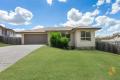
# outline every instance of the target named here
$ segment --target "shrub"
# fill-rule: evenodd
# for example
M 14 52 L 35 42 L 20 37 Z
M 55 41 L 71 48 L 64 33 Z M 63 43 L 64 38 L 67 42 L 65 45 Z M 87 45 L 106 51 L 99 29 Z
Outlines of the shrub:
M 63 36 L 62 37 L 60 32 L 53 32 L 49 35 L 51 35 L 50 40 L 50 45 L 53 47 L 62 48 L 67 49 L 68 47 L 69 39 L 67 37 Z
M 61 37 L 60 42 L 60 48 L 62 48 L 67 49 L 68 47 L 69 39 L 66 37 Z

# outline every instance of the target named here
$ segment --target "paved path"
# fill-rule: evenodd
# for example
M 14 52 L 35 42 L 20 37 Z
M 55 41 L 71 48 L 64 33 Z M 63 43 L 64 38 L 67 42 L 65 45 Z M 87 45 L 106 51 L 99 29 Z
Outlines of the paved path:
M 43 46 L 44 45 L 16 45 L 14 46 L 0 47 L 0 72 L 4 70 L 10 66 L 15 63 L 22 58 L 30 53 L 36 49 L 37 49 Z

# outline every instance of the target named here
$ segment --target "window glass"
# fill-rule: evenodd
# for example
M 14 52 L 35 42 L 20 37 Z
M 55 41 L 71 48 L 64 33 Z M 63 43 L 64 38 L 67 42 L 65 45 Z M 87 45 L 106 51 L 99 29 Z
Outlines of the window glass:
M 86 38 L 86 40 L 91 41 L 91 40 L 90 36 L 89 38 Z
M 85 37 L 85 31 L 82 31 L 81 33 L 81 37 Z
M 86 37 L 91 37 L 91 33 L 90 32 L 86 32 Z

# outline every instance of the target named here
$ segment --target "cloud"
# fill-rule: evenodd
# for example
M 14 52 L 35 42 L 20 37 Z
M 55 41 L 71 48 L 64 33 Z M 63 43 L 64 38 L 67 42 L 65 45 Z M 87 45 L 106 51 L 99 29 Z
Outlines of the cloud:
M 24 28 L 15 28 L 17 29 L 12 29 L 18 32 L 19 31 L 24 31 L 26 29 Z
M 116 2 L 112 4 L 112 9 L 111 14 L 115 14 L 120 11 L 120 0 L 116 0 Z
M 44 26 L 39 25 L 34 27 L 31 29 L 35 29 L 44 28 Z
M 67 19 L 68 21 L 62 25 L 65 26 L 70 26 L 75 27 L 81 25 L 87 25 L 85 26 L 90 25 L 94 22 L 94 17 L 98 15 L 99 14 L 99 10 L 98 9 L 94 10 L 96 11 L 83 13 L 78 10 L 74 8 L 72 8 L 72 9 L 68 11 L 67 15 Z
M 108 17 L 106 16 L 98 16 L 99 17 L 96 17 L 95 21 L 97 21 L 95 22 L 101 26 L 106 24 L 108 19 Z
M 82 14 L 83 13 L 79 12 L 80 11 L 74 8 L 73 8 L 69 11 L 68 11 L 67 15 L 67 19 L 73 21 L 79 21 L 81 19 L 82 15 Z
M 46 0 L 49 5 L 52 5 L 53 1 L 54 0 Z M 66 0 L 58 0 L 59 2 L 63 2 L 64 3 L 68 1 Z
M 73 27 L 82 26 L 88 26 L 99 27 L 103 28 L 101 30 L 97 31 L 97 36 L 103 36 L 104 35 L 105 36 L 111 34 L 115 32 L 120 31 L 120 20 L 119 20 L 112 18 L 109 17 L 105 15 L 99 16 L 100 11 L 97 9 L 96 8 L 93 12 L 89 12 L 83 13 L 78 10 L 74 8 L 72 8 L 72 9 L 68 11 L 67 16 L 67 21 L 61 25 L 65 26 L 69 26 Z
M 111 34 L 112 36 L 112 34 L 120 32 L 120 24 L 115 24 L 117 25 L 112 26 L 107 29 L 107 33 L 108 31 L 110 35 Z
M 114 26 L 118 24 L 120 24 L 120 21 L 106 16 L 99 16 L 97 17 L 96 17 L 95 21 L 98 25 L 99 23 L 99 26 L 106 26 L 110 27 Z
M 35 29 L 44 28 L 44 26 L 39 25 L 34 27 L 31 29 Z M 24 28 L 17 28 L 12 30 L 19 31 L 23 31 L 27 29 Z
M 106 3 L 111 3 L 111 0 L 106 0 Z
M 92 16 L 96 16 L 101 12 L 97 9 L 93 11 Z
M 67 0 L 57 0 L 60 2 L 67 2 Z
M 98 6 L 100 6 L 106 3 L 110 4 L 111 2 L 111 0 L 98 0 L 96 4 Z
M 65 26 L 75 26 L 81 23 L 79 22 L 81 19 L 83 15 L 80 11 L 74 8 L 72 8 L 72 9 L 68 11 L 67 15 L 67 19 L 68 21 L 62 25 Z
M 98 6 L 100 6 L 104 4 L 105 0 L 98 0 L 97 5 Z
M 50 5 L 52 5 L 53 0 L 47 0 L 47 3 Z
M 96 4 L 98 8 L 102 5 L 106 3 L 107 3 L 111 5 L 113 7 L 111 7 L 109 12 L 108 10 L 106 13 L 106 15 L 109 14 L 115 14 L 119 12 L 120 10 L 120 0 L 116 0 L 115 3 L 111 4 L 113 5 L 110 4 L 111 2 L 111 0 L 98 0 L 98 2 Z
M 91 12 L 87 12 L 84 14 L 83 15 L 80 21 L 79 22 L 80 24 L 87 25 L 91 25 L 93 23 L 94 19 L 94 17 L 92 13 Z
M 109 28 L 108 31 L 114 33 L 116 32 L 120 32 L 120 24 L 116 24 L 115 26 Z
M 31 20 L 33 16 L 32 12 L 31 12 L 26 9 L 20 7 L 16 7 L 15 10 L 16 11 L 10 11 L 10 12 L 2 10 L 0 10 L 0 22 L 6 22 L 10 24 L 17 25 L 25 25 L 30 24 L 30 20 Z
M 97 32 L 97 35 L 99 36 L 103 35 L 101 36 L 106 35 L 104 36 L 109 35 L 110 35 L 116 32 L 120 32 L 120 20 L 114 19 L 115 18 L 111 18 L 107 16 L 102 15 L 104 16 L 100 16 L 96 17 L 95 22 L 96 22 L 95 26 L 96 25 L 102 28 L 101 30 Z

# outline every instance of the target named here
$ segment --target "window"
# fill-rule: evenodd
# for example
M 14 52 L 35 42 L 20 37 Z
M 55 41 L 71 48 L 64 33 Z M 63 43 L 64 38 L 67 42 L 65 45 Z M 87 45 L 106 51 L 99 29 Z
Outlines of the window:
M 70 38 L 70 34 L 68 33 L 61 33 L 61 36 L 65 37 Z
M 81 34 L 81 40 L 91 41 L 91 32 L 82 31 Z

